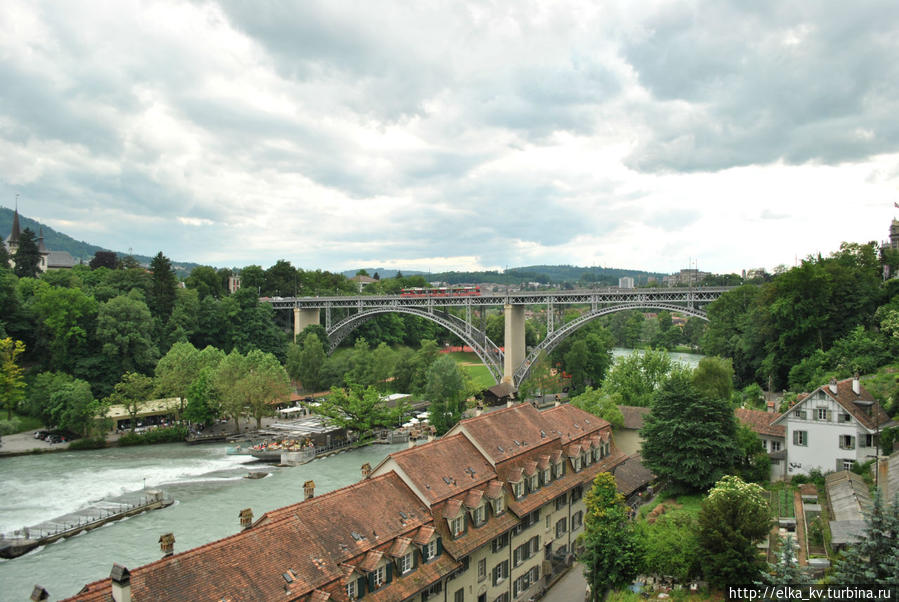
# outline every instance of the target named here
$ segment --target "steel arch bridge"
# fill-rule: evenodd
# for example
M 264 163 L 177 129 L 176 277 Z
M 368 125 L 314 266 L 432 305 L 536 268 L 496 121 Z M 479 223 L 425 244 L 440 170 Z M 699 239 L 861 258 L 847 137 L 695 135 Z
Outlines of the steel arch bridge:
M 294 331 L 297 335 L 305 326 L 321 323 L 321 311 L 325 314 L 325 329 L 329 337 L 331 351 L 357 327 L 380 314 L 399 313 L 417 316 L 434 322 L 450 331 L 473 349 L 497 382 L 506 381 L 516 386 L 526 378 L 541 351 L 550 352 L 560 343 L 578 329 L 600 316 L 632 309 L 656 309 L 677 312 L 707 320 L 705 307 L 734 287 L 661 288 L 655 289 L 620 289 L 612 287 L 604 289 L 561 291 L 503 293 L 448 297 L 385 295 L 363 295 L 332 297 L 264 298 L 259 300 L 272 304 L 275 310 L 294 310 Z M 502 348 L 489 339 L 484 331 L 474 326 L 472 320 L 473 311 L 482 310 L 486 306 L 503 306 L 506 316 L 505 340 Z M 524 306 L 544 305 L 547 325 L 547 337 L 527 353 L 524 343 Z M 589 305 L 589 310 L 572 322 L 556 327 L 556 305 Z M 452 306 L 464 311 L 464 319 L 447 311 Z M 332 322 L 333 310 L 350 313 Z

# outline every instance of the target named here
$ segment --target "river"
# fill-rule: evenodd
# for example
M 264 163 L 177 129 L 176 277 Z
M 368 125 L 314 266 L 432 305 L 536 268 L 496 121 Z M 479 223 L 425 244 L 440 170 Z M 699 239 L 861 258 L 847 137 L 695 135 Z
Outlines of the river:
M 74 595 L 84 584 L 107 577 L 114 561 L 132 569 L 160 558 L 158 539 L 164 533 L 174 532 L 176 552 L 187 550 L 239 532 L 239 511 L 250 506 L 256 519 L 265 512 L 303 500 L 303 482 L 314 479 L 316 496 L 360 480 L 362 464 L 369 462 L 373 467 L 390 452 L 402 449 L 407 445 L 374 445 L 286 469 L 255 463 L 250 456 L 226 456 L 224 445 L 200 445 L 168 444 L 75 452 L 63 452 L 0 459 L 3 481 L 0 503 L 0 532 L 8 532 L 70 512 L 101 498 L 147 487 L 160 487 L 177 501 L 173 506 L 118 521 L 35 550 L 19 558 L 0 561 L 0 602 L 26 600 L 37 583 L 46 588 L 54 600 Z M 250 470 L 271 470 L 270 476 L 256 480 L 242 478 Z
M 695 368 L 701 359 L 706 356 L 700 354 L 673 352 L 668 352 L 669 356 L 675 361 L 686 365 L 691 368 Z M 628 348 L 619 348 L 617 347 L 612 349 L 613 358 L 615 359 L 634 353 L 634 352 L 642 354 L 644 350 L 636 350 Z

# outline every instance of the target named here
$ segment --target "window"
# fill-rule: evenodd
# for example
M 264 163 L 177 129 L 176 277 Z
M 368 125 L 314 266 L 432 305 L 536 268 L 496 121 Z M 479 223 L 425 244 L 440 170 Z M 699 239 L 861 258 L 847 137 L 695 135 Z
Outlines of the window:
M 542 477 L 543 483 L 544 485 L 548 484 L 551 480 L 551 472 L 549 468 L 546 468 L 546 469 L 542 471 Z
M 815 413 L 815 419 L 820 421 L 824 421 L 828 420 L 828 412 L 827 408 L 816 408 Z
M 450 529 L 452 536 L 456 537 L 462 534 L 464 530 L 464 515 L 459 517 L 451 519 L 450 522 Z
M 581 499 L 583 495 L 583 485 L 578 485 L 571 490 L 571 502 L 572 504 Z
M 513 585 L 513 597 L 518 597 L 521 593 L 525 591 L 533 584 L 539 580 L 539 567 L 535 567 L 517 579 L 515 581 Z
M 573 467 L 575 471 L 575 472 L 579 472 L 581 469 L 581 458 L 580 456 L 573 458 Z
M 554 465 L 554 478 L 558 479 L 565 475 L 565 467 L 564 462 L 560 461 Z
M 583 524 L 583 511 L 578 511 L 572 515 L 571 524 L 571 530 L 573 531 L 580 528 Z
M 513 494 L 516 499 L 520 498 L 524 495 L 524 491 L 523 482 L 519 480 L 519 482 L 512 483 Z
M 423 557 L 425 561 L 430 560 L 437 556 L 437 540 L 435 539 L 426 544 L 423 550 Z
M 436 595 L 442 592 L 442 582 L 438 581 L 422 592 L 422 602 L 426 601 L 431 597 Z
M 548 514 L 545 518 L 545 528 L 548 530 L 550 528 L 551 516 Z
M 528 488 L 529 492 L 535 492 L 538 488 L 538 477 L 536 473 L 534 475 L 528 478 Z
M 875 434 L 865 434 L 859 441 L 859 447 L 875 447 Z
M 352 600 L 357 598 L 359 594 L 357 586 L 359 582 L 355 579 L 346 584 L 346 589 L 347 597 Z
M 517 547 L 513 552 L 513 566 L 517 567 L 526 560 L 530 558 L 539 552 L 539 536 L 534 536 L 531 539 Z
M 374 571 L 372 579 L 373 583 L 376 589 L 380 587 L 384 584 L 385 572 L 385 567 L 381 566 Z
M 782 445 L 780 441 L 775 441 L 771 440 L 770 443 L 771 452 L 775 452 L 781 450 Z
M 600 449 L 601 448 L 597 447 L 592 450 L 592 461 L 595 462 L 599 460 L 600 458 Z
M 504 560 L 495 566 L 492 571 L 492 583 L 494 586 L 497 585 L 506 579 L 509 575 L 509 560 Z
M 509 593 L 507 592 L 503 592 L 503 593 L 496 597 L 493 602 L 509 602 Z
M 499 515 L 503 513 L 505 508 L 504 507 L 504 499 L 501 494 L 500 496 L 496 498 L 492 501 L 495 515 Z
M 482 559 L 478 561 L 477 570 L 477 578 L 478 582 L 483 581 L 486 577 L 487 570 L 486 569 L 486 559 Z
M 797 409 L 798 410 L 794 410 L 793 415 L 795 417 L 804 420 L 806 419 L 806 414 L 805 410 L 801 410 Z
M 808 437 L 806 431 L 796 430 L 798 431 L 793 431 L 793 441 L 794 445 L 801 446 L 808 446 Z
M 454 597 L 454 602 L 464 602 L 464 588 L 460 588 L 455 592 Z
M 844 423 L 851 422 L 851 415 L 845 412 L 840 413 L 840 417 L 839 421 Z
M 413 555 L 411 551 L 406 554 L 400 558 L 399 563 L 399 570 L 400 574 L 405 574 L 412 570 L 413 564 Z
M 555 529 L 556 533 L 556 538 L 560 538 L 564 534 L 567 532 L 567 517 L 564 517 L 557 521 Z
M 486 510 L 484 505 L 481 505 L 471 511 L 472 513 L 472 521 L 475 526 L 479 526 L 483 524 L 486 520 Z
M 848 450 L 855 449 L 855 437 L 851 435 L 839 435 L 839 445 L 840 449 Z
M 509 544 L 509 534 L 508 532 L 498 536 L 492 540 L 492 552 L 496 552 L 503 548 Z
M 555 499 L 555 509 L 556 511 L 560 510 L 566 506 L 567 502 L 567 494 L 564 494 Z
M 855 461 L 851 459 L 845 459 L 841 461 L 842 463 L 842 470 L 852 470 L 853 466 L 855 465 Z

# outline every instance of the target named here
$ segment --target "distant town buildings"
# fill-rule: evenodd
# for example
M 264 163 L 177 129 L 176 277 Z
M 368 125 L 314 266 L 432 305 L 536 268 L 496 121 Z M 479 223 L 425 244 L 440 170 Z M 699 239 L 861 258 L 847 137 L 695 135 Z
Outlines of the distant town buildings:
M 241 288 L 241 280 L 239 276 L 229 276 L 228 281 L 228 288 L 229 294 L 233 294 Z
M 711 275 L 711 272 L 706 272 L 693 268 L 679 270 L 680 272 L 663 277 L 663 285 L 670 287 L 696 286 L 702 282 L 706 277 Z
M 349 279 L 356 284 L 360 293 L 363 289 L 370 284 L 378 281 L 371 277 L 364 275 L 359 274 L 351 278 Z
M 630 289 L 634 288 L 634 278 L 630 277 L 621 277 L 618 284 L 619 288 L 626 289 Z
M 37 243 L 40 256 L 38 267 L 42 273 L 52 269 L 71 269 L 76 263 L 73 257 L 67 251 L 56 251 L 48 250 L 45 245 L 42 229 L 41 229 L 38 236 Z M 13 221 L 10 235 L 4 241 L 10 256 L 10 263 L 11 267 L 15 267 L 14 256 L 18 249 L 21 233 L 18 212 L 16 207 L 14 214 Z

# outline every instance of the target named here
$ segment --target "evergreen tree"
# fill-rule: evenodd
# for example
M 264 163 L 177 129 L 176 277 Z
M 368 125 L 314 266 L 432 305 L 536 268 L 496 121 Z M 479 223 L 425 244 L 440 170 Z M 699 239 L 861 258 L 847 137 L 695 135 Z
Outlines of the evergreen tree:
M 594 602 L 602 600 L 607 592 L 629 584 L 638 573 L 642 560 L 640 540 L 633 524 L 628 517 L 628 510 L 623 496 L 618 492 L 615 478 L 609 473 L 601 473 L 594 479 L 592 489 L 587 493 L 586 500 L 585 530 L 583 536 L 584 549 L 578 559 L 585 565 L 584 573 Z
M 792 535 L 788 534 L 785 538 L 780 538 L 780 546 L 781 544 L 780 556 L 775 564 L 769 563 L 769 570 L 765 580 L 768 584 L 781 586 L 798 585 L 806 585 L 811 583 L 810 579 L 800 567 L 798 561 L 797 551 L 798 547 L 793 540 Z M 778 598 L 778 600 L 787 600 L 784 598 Z
M 0 240 L 0 269 L 9 269 L 9 261 L 10 257 L 9 252 L 5 244 Z
M 150 286 L 147 297 L 147 303 L 153 316 L 160 319 L 163 323 L 167 322 L 173 310 L 176 298 L 177 279 L 170 260 L 160 252 L 153 259 L 150 264 L 151 276 Z
M 303 389 L 309 392 L 315 392 L 320 390 L 323 386 L 322 377 L 322 368 L 327 357 L 323 346 L 317 335 L 311 331 L 305 338 L 302 345 L 302 349 L 299 355 L 299 379 L 302 383 Z
M 25 228 L 20 235 L 18 246 L 14 256 L 15 266 L 14 270 L 15 274 L 21 278 L 29 277 L 34 278 L 40 273 L 40 254 L 34 232 L 28 228 Z
M 882 498 L 881 489 L 876 489 L 872 509 L 865 517 L 866 527 L 858 542 L 843 554 L 837 566 L 834 579 L 836 583 L 883 585 L 896 587 L 899 574 L 899 493 L 894 499 L 892 504 L 885 504 Z
M 660 388 L 651 406 L 652 410 L 647 416 L 641 434 L 644 440 L 642 454 L 646 465 L 661 478 L 669 479 L 673 486 L 700 491 L 706 489 L 734 465 L 737 458 L 737 447 L 735 443 L 736 421 L 729 399 L 717 399 L 701 394 L 692 383 L 689 372 L 681 371 L 674 373 Z

